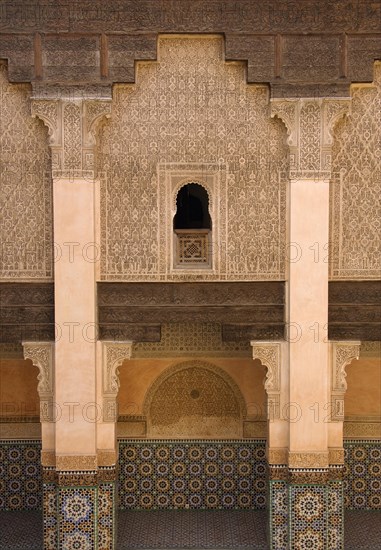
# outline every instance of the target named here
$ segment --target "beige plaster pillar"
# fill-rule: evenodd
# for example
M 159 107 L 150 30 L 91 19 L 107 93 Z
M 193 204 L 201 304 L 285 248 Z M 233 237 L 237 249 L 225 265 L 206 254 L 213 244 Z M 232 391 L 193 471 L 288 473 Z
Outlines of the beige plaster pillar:
M 287 451 L 284 465 L 280 464 L 281 455 L 269 463 L 269 493 L 270 497 L 269 536 L 270 548 L 280 550 L 302 550 L 307 547 L 342 550 L 344 541 L 343 522 L 343 489 L 341 480 L 343 455 L 342 428 L 332 418 L 332 401 L 337 408 L 339 394 L 332 377 L 332 349 L 328 341 L 329 223 L 329 183 L 331 176 L 331 152 L 334 124 L 348 112 L 350 101 L 346 98 L 291 98 L 271 100 L 272 116 L 282 119 L 287 128 L 290 157 L 288 196 L 288 218 L 286 332 L 288 362 L 284 363 L 288 373 L 288 398 L 281 410 L 281 418 L 288 423 Z
M 55 392 L 57 405 L 61 408 L 62 414 L 56 426 L 56 465 L 58 470 L 95 470 L 97 466 L 96 453 L 96 342 L 94 329 L 96 321 L 96 289 L 94 253 L 95 239 L 95 181 L 76 178 L 70 179 L 61 177 L 53 180 L 54 236 L 56 254 L 60 255 L 55 264 L 55 320 L 58 333 L 55 348 Z M 95 420 L 91 419 L 95 413 Z
M 84 99 L 79 87 L 71 97 L 65 97 L 65 90 L 56 90 L 56 97 L 49 97 L 50 91 L 32 100 L 32 114 L 42 119 L 49 129 L 52 158 L 53 184 L 54 269 L 56 341 L 54 351 L 54 393 L 57 412 L 55 426 L 55 460 L 43 467 L 44 485 L 43 489 L 44 509 L 44 550 L 55 550 L 59 547 L 71 548 L 75 546 L 108 550 L 115 548 L 116 530 L 114 518 L 116 467 L 116 445 L 115 436 L 105 441 L 104 431 L 97 429 L 103 423 L 102 396 L 102 360 L 96 335 L 97 313 L 96 282 L 100 258 L 99 233 L 99 195 L 98 182 L 95 176 L 95 131 L 98 123 L 111 112 L 111 97 L 95 99 Z M 78 522 L 77 509 L 86 516 L 86 523 Z M 98 458 L 99 440 L 101 445 Z
M 289 455 L 288 462 L 290 468 L 328 468 L 328 425 L 326 421 L 329 391 L 329 350 L 327 338 L 328 310 L 328 274 L 327 245 L 329 237 L 329 181 L 299 180 L 291 180 L 289 190 L 289 255 L 288 302 L 289 373 L 290 386 L 289 399 Z

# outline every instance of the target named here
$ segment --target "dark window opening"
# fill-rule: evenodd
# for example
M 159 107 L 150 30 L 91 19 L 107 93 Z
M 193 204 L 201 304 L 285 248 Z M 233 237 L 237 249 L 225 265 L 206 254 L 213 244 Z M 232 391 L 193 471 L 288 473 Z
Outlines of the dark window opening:
M 177 196 L 177 211 L 174 217 L 174 230 L 179 229 L 211 229 L 212 223 L 208 208 L 209 201 L 207 192 L 201 185 L 194 183 L 190 183 L 181 188 Z

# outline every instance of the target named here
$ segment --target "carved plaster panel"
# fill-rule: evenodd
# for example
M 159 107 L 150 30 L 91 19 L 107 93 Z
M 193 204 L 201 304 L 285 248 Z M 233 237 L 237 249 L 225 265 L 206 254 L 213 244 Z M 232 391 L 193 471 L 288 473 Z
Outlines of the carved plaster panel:
M 155 357 L 170 357 L 206 355 L 211 356 L 234 357 L 241 356 L 248 357 L 250 353 L 248 342 L 223 342 L 221 336 L 221 325 L 214 323 L 171 323 L 171 324 L 161 324 L 161 338 L 160 342 L 148 342 L 134 343 L 132 349 L 132 355 L 134 358 Z
M 284 278 L 286 183 L 282 176 L 288 172 L 288 154 L 283 125 L 269 116 L 268 91 L 264 86 L 248 86 L 245 81 L 244 65 L 240 63 L 225 63 L 223 56 L 223 39 L 218 36 L 160 36 L 158 44 L 158 62 L 138 62 L 136 85 L 121 84 L 114 86 L 113 117 L 100 131 L 99 162 L 98 171 L 101 175 L 101 231 L 102 255 L 101 280 L 144 281 L 187 280 L 264 280 Z M 180 186 L 193 181 L 205 186 L 208 190 L 213 219 L 212 236 L 213 256 L 212 269 L 194 271 L 174 270 L 171 255 L 173 244 L 171 235 L 176 194 Z
M 147 429 L 148 437 L 200 438 L 205 437 L 219 438 L 228 435 L 233 438 L 242 437 L 242 422 L 247 413 L 245 401 L 240 390 L 232 378 L 223 370 L 208 362 L 199 360 L 193 360 L 181 363 L 167 369 L 156 379 L 147 391 L 143 407 L 144 413 L 147 419 Z
M 334 421 L 344 421 L 344 396 L 347 389 L 346 375 L 345 368 L 353 359 L 358 359 L 360 354 L 360 348 L 361 342 L 357 341 L 347 341 L 343 342 L 331 342 L 331 418 Z
M 40 118 L 49 129 L 49 142 L 52 153 L 52 169 L 54 178 L 64 177 L 94 179 L 95 159 L 95 136 L 98 128 L 103 118 L 109 118 L 111 111 L 111 98 L 95 99 L 84 99 L 63 95 L 55 98 L 46 99 L 37 96 L 32 100 L 31 107 L 32 116 Z
M 379 279 L 381 270 L 381 232 L 380 228 L 381 210 L 379 198 L 381 194 L 381 126 L 380 122 L 381 102 L 381 61 L 374 64 L 374 81 L 372 85 L 352 85 L 352 102 L 350 115 L 338 123 L 334 132 L 335 139 L 332 151 L 331 214 L 331 278 L 336 279 Z
M 63 471 L 93 471 L 97 469 L 97 455 L 56 455 L 56 469 Z
M 300 99 L 271 99 L 271 110 L 272 116 L 281 119 L 286 126 L 288 135 L 288 144 L 290 148 L 290 179 L 307 179 L 322 180 L 330 178 L 331 168 L 331 149 L 333 141 L 332 133 L 335 123 L 348 112 L 350 104 L 349 100 L 345 98 L 329 99 L 304 98 Z
M 114 342 L 102 341 L 102 373 L 103 401 L 103 422 L 116 422 L 117 418 L 117 405 L 116 400 L 120 385 L 119 378 L 119 369 L 125 359 L 131 359 L 132 346 L 132 342 Z
M 1 157 L 0 176 L 1 186 L 0 207 L 1 211 L 0 232 L 0 280 L 29 280 L 34 279 L 51 280 L 53 275 L 53 266 L 52 251 L 53 245 L 51 179 L 51 165 L 46 130 L 41 122 L 33 119 L 30 115 L 30 86 L 25 84 L 10 84 L 7 77 L 6 64 L 0 60 L 0 83 L 1 95 L 0 108 L 1 130 Z
M 281 380 L 281 343 L 260 341 L 252 341 L 251 343 L 252 347 L 253 359 L 259 359 L 263 365 L 267 367 L 267 372 L 264 385 L 267 396 L 267 409 L 268 419 L 274 420 L 280 418 L 280 402 Z
M 289 453 L 288 460 L 289 468 L 328 468 L 329 460 L 328 452 L 321 451 L 311 452 L 298 452 L 290 451 Z
M 41 400 L 53 398 L 54 386 L 54 344 L 51 342 L 22 342 L 23 347 L 24 359 L 28 359 L 32 360 L 33 365 L 37 366 L 39 370 L 37 390 Z

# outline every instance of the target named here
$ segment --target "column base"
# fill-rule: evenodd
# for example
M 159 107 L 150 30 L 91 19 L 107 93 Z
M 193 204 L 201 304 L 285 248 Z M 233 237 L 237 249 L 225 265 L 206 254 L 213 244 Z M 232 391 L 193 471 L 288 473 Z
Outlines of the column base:
M 290 469 L 285 465 L 269 467 L 269 514 L 268 537 L 270 550 L 344 550 L 344 537 L 342 467 L 338 466 L 320 470 L 302 469 Z
M 114 550 L 116 543 L 116 518 L 115 511 L 116 487 L 116 471 L 114 467 L 100 468 L 96 471 L 58 472 L 53 468 L 43 468 L 43 513 L 44 535 L 44 550 L 95 550 Z

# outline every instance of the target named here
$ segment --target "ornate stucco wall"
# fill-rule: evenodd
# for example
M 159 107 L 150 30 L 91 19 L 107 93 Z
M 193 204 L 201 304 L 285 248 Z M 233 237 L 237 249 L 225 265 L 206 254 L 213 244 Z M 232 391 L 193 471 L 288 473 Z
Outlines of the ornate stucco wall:
M 111 121 L 101 129 L 98 167 L 101 183 L 101 276 L 102 280 L 147 281 L 180 280 L 244 280 L 283 279 L 286 219 L 285 180 L 288 163 L 285 128 L 279 120 L 270 117 L 268 89 L 264 86 L 247 85 L 243 63 L 225 63 L 223 56 L 223 38 L 218 36 L 161 36 L 158 43 L 158 62 L 138 63 L 136 85 L 115 85 Z M 202 184 L 208 191 L 213 230 L 212 235 L 213 268 L 209 270 L 173 270 L 173 219 L 176 209 L 176 195 L 181 186 L 192 181 Z
M 0 176 L 1 184 L 0 207 L 1 211 L 0 228 L 0 280 L 53 280 L 52 187 L 52 181 L 50 163 L 50 155 L 47 138 L 47 130 L 40 120 L 31 118 L 30 106 L 31 86 L 27 84 L 10 84 L 7 75 L 6 64 L 0 60 L 0 115 L 1 157 Z

